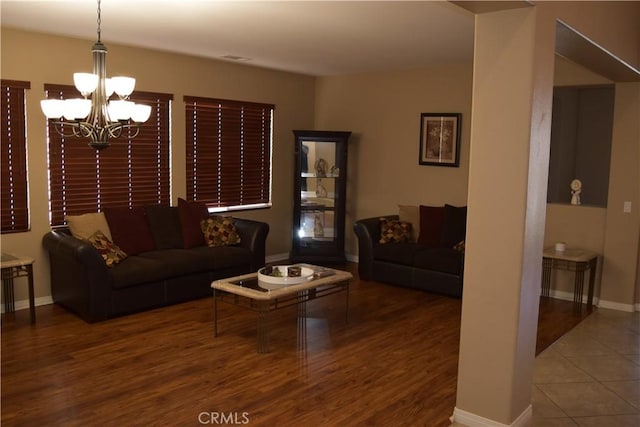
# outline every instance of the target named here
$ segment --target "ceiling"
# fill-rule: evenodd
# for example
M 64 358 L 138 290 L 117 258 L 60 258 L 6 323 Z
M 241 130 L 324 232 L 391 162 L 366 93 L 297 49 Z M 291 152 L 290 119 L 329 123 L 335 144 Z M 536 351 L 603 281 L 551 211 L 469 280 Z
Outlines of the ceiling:
M 230 1 L 194 0 L 102 0 L 101 39 L 109 48 L 109 42 L 240 62 L 244 64 L 319 76 L 418 68 L 430 65 L 473 60 L 474 13 L 446 1 Z M 97 1 L 89 0 L 61 1 L 1 0 L 1 22 L 3 26 L 81 38 L 93 41 L 97 39 Z

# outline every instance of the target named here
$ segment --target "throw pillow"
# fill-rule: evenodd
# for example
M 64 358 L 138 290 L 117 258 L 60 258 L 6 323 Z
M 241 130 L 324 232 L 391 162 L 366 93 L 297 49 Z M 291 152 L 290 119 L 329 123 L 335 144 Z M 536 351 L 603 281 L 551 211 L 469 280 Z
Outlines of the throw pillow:
M 444 247 L 452 247 L 466 238 L 466 228 L 467 208 L 466 206 L 460 207 L 456 207 L 451 205 L 445 204 L 444 211 L 444 219 L 442 241 Z
M 420 211 L 419 206 L 403 205 L 399 205 L 399 220 L 411 223 L 412 227 L 412 234 L 411 241 L 415 243 L 418 239 L 420 232 Z
M 194 201 L 190 202 L 180 198 L 178 200 L 178 210 L 180 221 L 182 226 L 183 246 L 185 248 L 190 248 L 205 245 L 205 242 L 202 230 L 200 224 L 201 220 L 205 220 L 209 217 L 208 208 L 204 203 Z
M 108 267 L 113 267 L 114 265 L 127 258 L 127 254 L 119 247 L 112 242 L 105 234 L 100 231 L 97 231 L 85 240 L 92 244 L 98 251 Z
M 79 215 L 69 215 L 65 216 L 65 220 L 73 237 L 83 240 L 87 240 L 92 234 L 99 230 L 103 232 L 105 236 L 111 240 L 112 238 L 111 232 L 104 214 L 103 212 L 99 212 L 95 213 L 90 213 Z
M 214 216 L 201 221 L 201 229 L 206 242 L 209 247 L 225 246 L 239 244 L 241 241 L 240 237 L 235 227 L 232 217 Z
M 390 243 L 398 243 L 409 242 L 411 236 L 412 224 L 407 222 L 398 220 L 393 220 L 385 218 L 380 218 L 381 226 L 381 236 L 379 243 L 383 244 Z
M 148 205 L 144 207 L 146 216 L 153 238 L 156 249 L 176 249 L 183 248 L 183 244 L 182 227 L 177 207 L 173 207 L 164 205 Z
M 119 246 L 125 252 L 130 255 L 135 255 L 140 253 L 154 250 L 155 246 L 152 235 L 147 222 L 144 209 L 141 207 L 131 209 L 124 207 L 122 208 L 105 208 L 104 212 L 111 231 L 113 242 Z
M 442 234 L 444 219 L 444 206 L 437 207 L 420 205 L 420 233 L 418 238 L 418 242 L 429 247 L 442 247 Z

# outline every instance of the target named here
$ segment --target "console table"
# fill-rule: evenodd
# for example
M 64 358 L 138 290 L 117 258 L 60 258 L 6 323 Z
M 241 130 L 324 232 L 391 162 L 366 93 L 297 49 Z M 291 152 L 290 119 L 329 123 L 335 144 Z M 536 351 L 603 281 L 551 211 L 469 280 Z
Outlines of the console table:
M 34 260 L 31 258 L 2 253 L 0 260 L 1 273 L 3 286 L 5 313 L 10 313 L 15 312 L 14 285 L 14 279 L 20 277 L 27 277 L 28 282 L 30 317 L 31 324 L 35 324 L 35 309 L 34 294 L 33 271 L 33 264 Z
M 563 251 L 556 251 L 554 247 L 544 248 L 543 257 L 542 296 L 549 296 L 551 281 L 551 274 L 553 269 L 562 270 L 566 270 L 575 272 L 574 287 L 574 296 L 573 300 L 576 308 L 578 308 L 582 302 L 584 283 L 584 275 L 585 271 L 589 270 L 589 283 L 587 305 L 588 310 L 592 310 L 598 254 L 592 251 L 576 248 L 568 248 Z

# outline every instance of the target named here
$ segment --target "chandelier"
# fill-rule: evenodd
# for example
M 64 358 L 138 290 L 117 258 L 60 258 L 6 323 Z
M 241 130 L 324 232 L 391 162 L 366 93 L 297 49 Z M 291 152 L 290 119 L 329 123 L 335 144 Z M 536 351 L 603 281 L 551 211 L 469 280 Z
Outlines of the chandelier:
M 97 150 L 102 150 L 110 145 L 109 139 L 119 137 L 124 130 L 131 130 L 129 137 L 134 138 L 139 132 L 141 124 L 148 120 L 151 112 L 151 106 L 134 103 L 128 99 L 135 86 L 135 78 L 127 77 L 118 77 L 106 78 L 106 58 L 107 48 L 101 41 L 101 0 L 98 0 L 97 19 L 97 40 L 92 47 L 93 63 L 93 73 L 74 73 L 74 85 L 83 98 L 64 99 L 46 99 L 41 101 L 42 111 L 55 127 L 56 131 L 63 137 L 81 137 L 90 139 L 89 146 Z M 118 99 L 108 100 L 115 91 Z

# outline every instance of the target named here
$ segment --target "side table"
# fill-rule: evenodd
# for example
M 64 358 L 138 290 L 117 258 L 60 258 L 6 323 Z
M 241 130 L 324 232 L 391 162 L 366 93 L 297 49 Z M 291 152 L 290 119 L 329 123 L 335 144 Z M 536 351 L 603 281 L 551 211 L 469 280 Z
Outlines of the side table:
M 574 248 L 568 248 L 561 252 L 556 251 L 554 247 L 544 248 L 543 259 L 542 296 L 549 296 L 551 281 L 551 274 L 553 269 L 566 270 L 575 272 L 574 285 L 574 300 L 575 308 L 579 308 L 582 302 L 584 283 L 584 275 L 585 271 L 589 270 L 589 283 L 587 305 L 588 310 L 592 310 L 598 254 L 594 252 L 582 249 Z
M 35 307 L 34 294 L 33 271 L 33 264 L 34 260 L 31 258 L 2 253 L 0 260 L 1 273 L 3 285 L 5 313 L 10 313 L 15 312 L 14 287 L 14 279 L 20 277 L 27 277 L 28 282 L 30 317 L 31 324 L 35 324 Z

